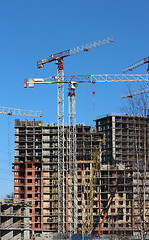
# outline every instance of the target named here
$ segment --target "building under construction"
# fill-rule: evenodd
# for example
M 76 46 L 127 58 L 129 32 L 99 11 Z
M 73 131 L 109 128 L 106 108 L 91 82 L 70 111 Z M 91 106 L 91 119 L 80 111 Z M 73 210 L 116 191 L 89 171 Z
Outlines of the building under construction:
M 149 122 L 148 118 L 123 116 L 107 116 L 102 118 L 96 119 L 96 131 L 90 126 L 78 125 L 76 129 L 76 150 L 77 170 L 75 173 L 76 184 L 74 189 L 76 196 L 74 204 L 76 232 L 96 234 L 99 230 L 101 223 L 103 234 L 115 234 L 123 236 L 133 236 L 146 231 L 149 227 L 148 222 L 149 214 L 148 189 L 149 185 L 148 164 L 148 146 Z M 58 232 L 58 127 L 55 125 L 45 124 L 41 121 L 22 121 L 15 119 L 15 149 L 14 172 L 14 195 L 15 201 L 22 200 L 33 203 L 30 211 L 30 218 L 34 232 Z M 71 203 L 71 185 L 69 169 L 69 156 L 70 152 L 69 143 L 69 127 L 64 127 L 64 171 L 65 185 L 63 189 L 63 196 L 61 200 L 64 207 L 63 212 L 64 219 L 63 226 L 66 234 L 70 232 L 71 212 L 72 208 Z M 112 200 L 108 210 L 108 214 L 104 222 L 102 222 L 109 202 L 112 198 Z
M 32 208 L 30 211 L 30 219 L 32 223 L 32 229 L 36 232 L 49 231 L 58 232 L 58 158 L 57 160 L 58 152 L 58 130 L 57 126 L 44 125 L 41 121 L 25 121 L 15 120 L 15 150 L 14 173 L 14 197 L 16 201 L 22 199 L 32 203 Z M 75 209 L 78 213 L 75 219 L 78 229 L 86 228 L 86 224 L 87 214 L 90 214 L 89 203 L 87 201 L 90 190 L 89 185 L 90 177 L 95 149 L 99 152 L 101 147 L 101 141 L 104 137 L 104 133 L 96 133 L 91 126 L 85 126 L 81 125 L 77 127 L 76 141 L 77 149 L 77 161 L 78 171 L 75 173 L 77 181 L 76 185 L 77 195 L 77 202 L 75 202 Z M 64 227 L 68 233 L 69 232 L 70 226 L 70 211 L 71 194 L 69 193 L 70 183 L 68 167 L 69 161 L 69 137 L 68 135 L 69 129 L 66 125 L 65 130 L 65 148 L 64 152 L 65 158 L 65 170 L 64 174 L 65 180 L 65 185 L 63 197 L 64 211 Z M 95 212 L 99 212 L 98 203 L 99 195 L 96 199 L 96 203 L 93 207 Z M 83 208 L 88 205 L 88 210 Z
M 29 205 L 25 205 L 21 203 L 13 202 L 13 199 L 3 199 L 1 203 L 0 201 L 0 239 L 2 240 L 6 240 L 11 239 L 18 240 L 22 239 L 23 240 L 30 240 L 31 233 L 32 231 L 30 225 L 30 212 L 29 214 L 30 207 Z
M 110 115 L 112 116 L 106 116 L 102 118 L 96 119 L 96 132 L 105 132 L 106 136 L 106 152 L 102 153 L 101 175 L 101 179 L 100 212 L 106 206 L 108 197 L 112 190 L 114 182 L 117 181 L 117 189 L 106 219 L 105 223 L 103 226 L 103 233 L 107 233 L 107 229 L 110 234 L 117 234 L 121 236 L 141 236 L 142 234 L 146 234 L 149 229 L 149 157 L 149 119 L 144 117 L 136 117 Z

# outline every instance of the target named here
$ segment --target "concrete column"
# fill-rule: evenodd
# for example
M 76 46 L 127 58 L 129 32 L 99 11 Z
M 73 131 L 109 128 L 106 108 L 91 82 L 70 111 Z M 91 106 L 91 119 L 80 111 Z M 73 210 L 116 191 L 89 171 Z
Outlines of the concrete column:
M 25 208 L 26 215 L 25 213 L 26 217 L 24 219 L 24 240 L 30 240 L 30 208 L 31 207 L 27 206 Z

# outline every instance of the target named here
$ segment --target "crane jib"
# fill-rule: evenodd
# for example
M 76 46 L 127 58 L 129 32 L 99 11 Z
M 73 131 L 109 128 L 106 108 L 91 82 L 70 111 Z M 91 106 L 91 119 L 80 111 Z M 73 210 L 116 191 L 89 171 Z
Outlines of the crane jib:
M 83 52 L 87 52 L 90 49 L 98 47 L 104 45 L 108 43 L 113 42 L 113 41 L 112 37 L 108 37 L 106 40 L 106 38 L 98 41 L 96 42 L 91 42 L 91 43 L 76 47 L 77 48 L 70 49 L 54 54 L 50 55 L 48 58 L 40 60 L 37 63 L 37 68 L 41 68 L 44 67 L 44 64 L 49 63 L 55 61 L 59 62 L 59 60 L 63 59 L 65 57 L 69 56 Z
M 58 60 L 57 59 L 66 57 L 70 55 L 70 50 L 71 49 L 67 50 L 54 54 L 49 56 L 50 59 L 54 61 L 54 60 Z

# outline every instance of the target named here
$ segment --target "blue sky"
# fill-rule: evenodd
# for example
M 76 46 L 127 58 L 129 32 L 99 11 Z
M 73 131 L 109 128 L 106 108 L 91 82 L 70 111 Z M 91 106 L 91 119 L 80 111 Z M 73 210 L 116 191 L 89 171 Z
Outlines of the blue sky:
M 148 50 L 149 34 L 148 30 L 149 16 L 148 12 L 149 4 L 149 0 L 112 0 L 91 0 L 68 0 L 58 1 L 46 0 L 42 1 L 36 0 L 27 0 L 23 1 L 17 0 L 6 0 L 1 2 L 0 13 L 0 25 L 1 33 L 0 42 L 1 84 L 0 105 L 10 107 L 33 110 L 41 110 L 43 114 L 43 123 L 57 122 L 57 90 L 56 85 L 37 86 L 33 89 L 24 89 L 23 84 L 24 78 L 37 77 L 48 77 L 57 73 L 56 65 L 54 63 L 46 64 L 43 69 L 36 69 L 36 62 L 41 59 L 45 58 L 54 53 L 95 41 L 112 35 L 115 42 L 93 49 L 88 52 L 75 55 L 64 59 L 64 66 L 65 74 L 93 74 L 116 73 L 122 73 L 123 68 L 148 56 Z M 76 94 L 77 122 L 94 125 L 93 118 L 112 112 L 119 112 L 119 108 L 122 104 L 121 95 L 127 91 L 127 84 L 118 83 L 104 84 L 80 84 L 77 89 Z M 13 191 L 13 175 L 11 171 L 11 164 L 14 160 L 14 121 L 15 117 L 11 117 L 0 114 L 0 121 L 1 132 L 0 137 L 0 195 L 3 196 Z M 67 91 L 67 87 L 65 87 L 65 122 L 68 122 Z M 133 71 L 133 73 L 146 73 L 147 66 L 145 65 Z M 138 89 L 140 84 L 135 83 L 131 85 L 132 89 Z M 93 91 L 95 91 L 95 111 L 93 111 Z M 24 116 L 19 118 L 24 121 Z M 10 156 L 8 150 L 12 152 Z

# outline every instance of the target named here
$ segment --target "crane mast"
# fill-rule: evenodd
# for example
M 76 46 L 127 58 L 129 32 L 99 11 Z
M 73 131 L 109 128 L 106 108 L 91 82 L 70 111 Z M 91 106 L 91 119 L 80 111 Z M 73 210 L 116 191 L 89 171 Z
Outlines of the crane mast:
M 47 78 L 32 78 L 25 82 L 25 87 L 29 84 L 29 87 L 34 87 L 34 84 L 58 84 L 58 113 L 59 119 L 58 117 L 59 125 L 59 154 L 61 153 L 63 155 L 58 155 L 59 157 L 58 161 L 59 165 L 58 164 L 59 172 L 59 185 L 61 182 L 61 186 L 59 186 L 59 210 L 58 215 L 59 233 L 65 233 L 65 226 L 61 219 L 65 219 L 65 213 L 63 207 L 65 207 L 63 199 L 64 195 L 63 189 L 65 189 L 65 185 L 64 178 L 62 179 L 65 173 L 64 170 L 65 164 L 63 156 L 64 146 L 64 103 L 63 99 L 64 89 L 64 83 L 67 83 L 69 86 L 69 91 L 68 95 L 69 101 L 69 151 L 70 149 L 69 156 L 69 176 L 70 184 L 69 189 L 70 193 L 70 204 L 69 208 L 70 212 L 69 211 L 70 217 L 70 237 L 75 233 L 76 229 L 76 223 L 77 225 L 76 219 L 75 202 L 77 201 L 76 196 L 76 167 L 77 169 L 76 160 L 76 120 L 75 97 L 76 83 L 105 83 L 128 82 L 133 82 L 148 81 L 148 77 L 147 74 L 109 74 L 87 75 L 63 75 L 63 69 L 58 69 L 58 76 L 54 76 Z
M 77 213 L 75 207 L 76 205 L 77 207 L 77 198 L 76 200 L 77 193 L 77 172 L 76 153 L 76 109 L 75 94 L 76 84 L 75 82 L 71 82 L 68 87 L 69 91 L 68 94 L 69 114 L 69 160 L 69 173 L 70 177 L 69 181 L 70 181 L 69 187 L 70 197 L 70 210 L 71 208 L 70 215 L 70 238 L 76 231 L 77 233 Z
M 64 85 L 63 80 L 64 76 L 63 59 L 58 59 L 56 63 L 58 64 L 57 73 L 58 78 L 57 89 L 57 98 L 58 104 L 57 102 L 58 112 L 58 191 L 59 195 L 58 200 L 58 207 L 59 211 L 58 216 L 58 231 L 60 234 L 64 234 L 65 228 L 65 200 L 64 202 L 65 195 L 64 197 L 65 189 L 65 173 L 64 154 Z
M 50 55 L 47 59 L 39 60 L 37 63 L 37 68 L 41 68 L 47 63 L 54 61 L 58 64 L 57 73 L 57 95 L 58 117 L 58 189 L 59 193 L 58 202 L 58 231 L 60 235 L 66 231 L 64 222 L 65 222 L 66 215 L 65 210 L 66 206 L 64 197 L 65 187 L 66 189 L 65 182 L 65 174 L 64 151 L 64 77 L 63 58 L 66 57 L 83 52 L 85 52 L 91 49 L 104 45 L 113 41 L 112 37 L 108 37 L 108 38 L 87 44 L 71 49 L 54 54 Z M 77 166 L 76 157 L 76 123 L 75 100 L 75 95 L 70 95 L 68 99 L 69 103 L 69 148 L 70 152 L 69 157 L 69 181 L 70 187 L 69 185 L 71 200 L 69 203 L 69 210 L 70 222 L 69 226 L 70 238 L 76 231 L 77 222 L 76 215 L 76 175 Z M 33 78 L 30 82 L 30 87 L 34 87 L 34 81 Z M 24 85 L 27 86 L 27 81 Z M 44 81 L 41 82 L 44 83 Z

